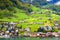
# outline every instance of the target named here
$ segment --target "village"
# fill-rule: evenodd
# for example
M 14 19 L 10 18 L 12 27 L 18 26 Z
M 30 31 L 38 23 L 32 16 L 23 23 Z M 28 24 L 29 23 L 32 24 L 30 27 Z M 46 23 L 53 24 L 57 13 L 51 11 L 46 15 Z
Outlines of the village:
M 38 28 L 38 31 L 31 32 L 29 27 L 23 29 L 21 25 L 20 28 L 16 27 L 16 24 L 18 23 L 14 22 L 5 22 L 1 24 L 0 25 L 0 38 L 9 38 L 22 37 L 60 37 L 60 32 L 56 32 L 48 31 L 49 30 L 52 30 L 52 28 L 48 26 L 48 28 L 49 29 L 46 29 L 47 27 L 42 27 Z M 42 32 L 43 30 L 41 29 L 43 29 L 47 30 L 47 32 Z M 57 24 L 56 23 L 56 25 L 57 25 Z

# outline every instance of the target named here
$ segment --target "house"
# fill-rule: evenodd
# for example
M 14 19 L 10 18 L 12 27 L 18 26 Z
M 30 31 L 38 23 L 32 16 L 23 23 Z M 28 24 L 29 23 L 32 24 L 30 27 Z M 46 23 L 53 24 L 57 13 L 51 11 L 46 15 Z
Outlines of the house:
M 56 32 L 52 32 L 52 36 L 57 37 L 59 37 L 60 35 Z
M 11 27 L 15 27 L 17 23 L 13 22 L 11 22 L 9 24 Z

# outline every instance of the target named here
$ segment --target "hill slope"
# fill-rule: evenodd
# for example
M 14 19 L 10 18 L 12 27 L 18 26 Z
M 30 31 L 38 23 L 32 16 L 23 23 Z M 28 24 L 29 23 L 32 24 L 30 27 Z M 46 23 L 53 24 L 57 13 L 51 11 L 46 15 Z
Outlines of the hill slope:
M 58 21 L 57 23 L 60 24 L 59 22 L 60 16 L 59 15 L 54 14 L 55 11 L 49 10 L 48 9 L 42 9 L 42 8 L 39 8 L 29 4 L 24 4 L 25 3 L 19 2 L 18 0 L 12 1 L 12 0 L 4 0 L 4 1 L 0 0 L 0 3 L 1 5 L 0 5 L 0 8 L 1 10 L 0 10 L 0 21 L 8 21 L 8 22 L 21 22 L 19 23 L 18 27 L 20 27 L 22 25 L 23 28 L 26 28 L 26 27 L 31 27 L 32 33 L 33 31 L 37 31 L 37 28 L 41 26 L 46 26 L 46 25 L 49 25 L 49 26 L 54 26 L 56 21 Z M 2 3 L 2 4 L 1 3 Z

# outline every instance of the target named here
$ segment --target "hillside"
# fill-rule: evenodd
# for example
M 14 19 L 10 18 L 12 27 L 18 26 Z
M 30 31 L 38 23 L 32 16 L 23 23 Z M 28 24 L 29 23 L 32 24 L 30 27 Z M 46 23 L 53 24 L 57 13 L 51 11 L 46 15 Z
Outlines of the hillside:
M 32 10 L 29 4 L 22 4 L 24 3 L 17 1 L 19 0 L 13 0 L 15 1 L 11 0 L 0 0 L 0 21 L 2 19 L 3 20 L 4 18 L 5 22 L 8 18 L 8 20 L 15 19 L 18 17 L 22 16 L 23 15 L 28 16 L 25 14 L 27 14 L 32 11 Z M 23 18 L 25 18 L 24 16 Z M 20 15 L 19 16 L 19 14 L 20 14 Z M 22 18 L 20 18 L 20 19 L 21 19 Z M 19 18 L 18 18 L 18 19 L 19 19 Z
M 23 19 L 19 17 L 22 17 L 22 15 L 26 16 L 27 18 L 28 16 L 31 12 L 40 11 L 40 9 L 33 6 L 29 4 L 25 4 L 21 2 L 18 0 L 3 0 L 5 1 L 0 0 L 0 10 L 1 8 L 0 13 L 0 20 L 4 21 L 2 20 L 8 21 L 12 20 L 17 18 L 17 20 L 20 19 L 18 20 Z M 25 18 L 24 16 L 23 18 Z M 19 16 L 19 14 L 20 14 L 20 15 Z M 9 20 L 7 20 L 7 19 L 8 19 Z
M 39 6 L 42 5 L 47 5 L 49 3 L 45 0 L 19 0 L 24 3 L 28 3 L 36 6 L 39 5 Z
M 44 8 L 53 10 L 57 12 L 60 12 L 60 5 L 55 5 L 51 4 L 53 5 L 47 5 L 43 6 Z
M 12 0 L 4 0 L 4 1 L 0 0 L 0 21 L 7 21 L 7 22 L 20 22 L 20 24 L 18 25 L 19 28 L 22 25 L 23 28 L 26 28 L 26 27 L 31 27 L 32 33 L 33 31 L 37 31 L 37 28 L 39 28 L 40 26 L 46 26 L 46 25 L 49 25 L 49 26 L 54 26 L 56 21 L 58 21 L 57 23 L 60 24 L 59 21 L 60 20 L 60 16 L 59 15 L 56 15 L 58 12 L 57 13 L 55 11 L 49 10 L 48 9 L 42 9 L 42 8 L 39 8 L 29 4 L 23 3 L 17 0 L 13 1 Z M 1 3 L 3 3 L 1 4 Z M 56 14 L 55 14 L 56 13 Z

